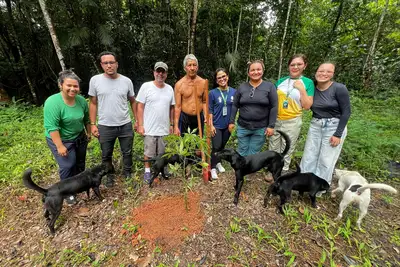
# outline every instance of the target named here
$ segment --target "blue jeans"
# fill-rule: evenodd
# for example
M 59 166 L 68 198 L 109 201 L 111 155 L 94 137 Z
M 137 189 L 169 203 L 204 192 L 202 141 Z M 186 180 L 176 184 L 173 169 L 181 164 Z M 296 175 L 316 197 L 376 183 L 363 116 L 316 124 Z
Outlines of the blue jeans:
M 112 157 L 114 149 L 115 142 L 117 138 L 118 138 L 123 159 L 123 174 L 127 176 L 130 175 L 132 166 L 132 158 L 133 136 L 133 132 L 132 123 L 130 122 L 126 124 L 121 126 L 110 126 L 98 125 L 99 135 L 100 133 L 99 140 L 101 146 L 102 154 L 102 162 L 108 165 L 108 166 L 112 166 Z
M 251 130 L 244 128 L 239 125 L 237 125 L 237 130 L 238 148 L 238 152 L 241 156 L 245 156 L 255 154 L 259 152 L 264 144 L 266 139 L 265 134 L 266 127 L 261 128 L 253 130 Z
M 88 142 L 85 132 L 82 132 L 75 140 L 71 140 L 63 141 L 62 142 L 67 149 L 68 153 L 65 157 L 59 155 L 57 151 L 56 145 L 54 143 L 51 138 L 46 137 L 47 143 L 56 161 L 59 166 L 59 174 L 61 180 L 74 176 L 85 170 L 85 165 L 86 153 Z
M 329 141 L 336 130 L 339 123 L 339 118 L 322 118 L 324 119 L 312 118 L 309 129 L 302 159 L 300 165 L 302 173 L 311 172 L 324 179 L 331 185 L 332 175 L 343 145 L 347 132 L 347 126 L 344 130 L 342 135 L 340 144 L 336 147 L 332 147 Z

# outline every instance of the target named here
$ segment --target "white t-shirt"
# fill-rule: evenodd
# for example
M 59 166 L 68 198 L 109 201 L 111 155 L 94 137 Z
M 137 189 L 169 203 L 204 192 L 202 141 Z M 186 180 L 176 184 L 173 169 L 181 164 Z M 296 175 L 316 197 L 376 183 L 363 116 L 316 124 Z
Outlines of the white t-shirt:
M 144 104 L 144 115 L 143 115 L 145 135 L 154 136 L 164 136 L 169 134 L 170 120 L 170 107 L 175 104 L 174 92 L 172 87 L 167 84 L 162 88 L 158 88 L 152 80 L 151 82 L 147 82 L 142 85 L 138 93 L 136 100 L 139 102 Z
M 98 124 L 108 126 L 123 126 L 131 121 L 129 110 L 130 107 L 129 98 L 135 96 L 134 91 L 133 84 L 131 80 L 125 76 L 121 75 L 116 79 L 107 78 L 103 73 L 92 77 L 89 84 L 89 95 L 97 97 L 98 109 Z

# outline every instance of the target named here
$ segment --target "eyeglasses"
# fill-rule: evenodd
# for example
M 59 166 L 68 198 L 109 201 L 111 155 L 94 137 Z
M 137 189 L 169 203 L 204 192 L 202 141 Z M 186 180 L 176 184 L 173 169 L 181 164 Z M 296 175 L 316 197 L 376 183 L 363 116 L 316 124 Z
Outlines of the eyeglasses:
M 318 70 L 317 73 L 326 74 L 333 74 L 334 72 L 333 71 L 325 70 Z
M 304 63 L 298 63 L 296 64 L 292 64 L 288 65 L 292 68 L 298 67 L 297 68 L 304 66 Z
M 116 63 L 116 61 L 108 61 L 104 62 L 101 62 L 102 65 L 112 65 Z
M 255 91 L 256 88 L 254 87 L 253 86 L 250 92 L 250 98 L 253 98 Z
M 222 75 L 224 76 L 216 77 L 217 80 L 225 79 L 227 76 L 228 75 Z

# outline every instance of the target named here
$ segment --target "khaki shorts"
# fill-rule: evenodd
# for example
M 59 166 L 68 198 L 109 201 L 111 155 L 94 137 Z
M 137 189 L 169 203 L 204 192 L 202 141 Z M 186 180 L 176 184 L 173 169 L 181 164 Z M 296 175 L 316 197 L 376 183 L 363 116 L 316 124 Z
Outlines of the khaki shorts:
M 145 136 L 144 139 L 144 155 L 150 158 L 152 158 L 158 155 L 160 155 L 164 153 L 166 144 L 164 140 L 164 136 Z

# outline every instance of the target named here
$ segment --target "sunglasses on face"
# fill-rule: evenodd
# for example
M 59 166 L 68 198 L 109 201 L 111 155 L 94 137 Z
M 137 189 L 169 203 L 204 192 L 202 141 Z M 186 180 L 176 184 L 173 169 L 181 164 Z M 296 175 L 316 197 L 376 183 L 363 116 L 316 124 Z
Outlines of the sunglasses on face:
M 160 73 L 165 73 L 167 72 L 163 69 L 161 68 L 159 68 L 155 70 L 155 72 Z

